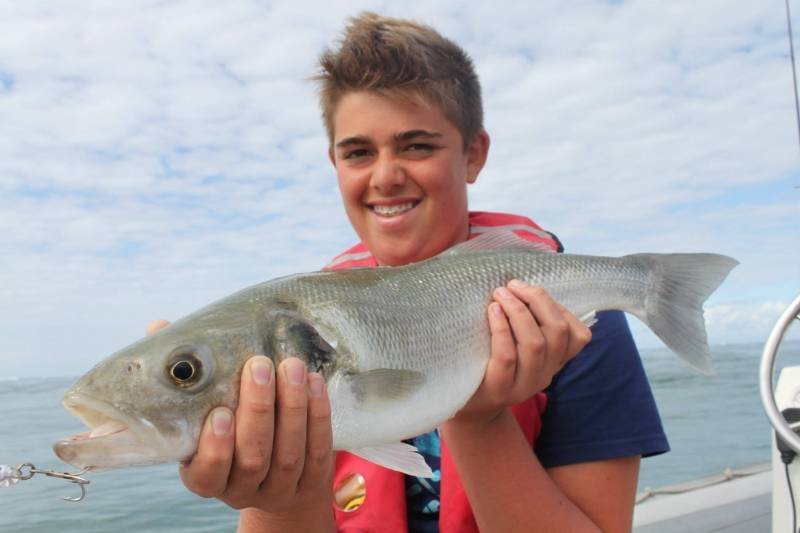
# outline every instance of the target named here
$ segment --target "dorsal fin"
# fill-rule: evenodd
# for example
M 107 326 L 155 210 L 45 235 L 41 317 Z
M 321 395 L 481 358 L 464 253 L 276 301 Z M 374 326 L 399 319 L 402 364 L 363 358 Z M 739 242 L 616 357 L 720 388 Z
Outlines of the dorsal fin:
M 444 254 L 449 255 L 460 255 L 460 254 L 486 250 L 517 249 L 551 253 L 555 251 L 550 246 L 543 242 L 535 242 L 524 239 L 511 230 L 503 229 L 494 231 L 487 231 L 472 239 L 459 244 L 447 250 Z

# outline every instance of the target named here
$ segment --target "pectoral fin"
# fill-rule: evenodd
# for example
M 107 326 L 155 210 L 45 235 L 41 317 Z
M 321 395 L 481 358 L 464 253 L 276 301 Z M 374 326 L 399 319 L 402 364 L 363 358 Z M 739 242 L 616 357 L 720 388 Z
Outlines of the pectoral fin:
M 409 475 L 421 477 L 433 477 L 433 473 L 415 446 L 402 442 L 398 442 L 377 446 L 360 448 L 355 450 L 347 450 L 351 453 L 369 461 L 389 469 L 398 471 Z
M 426 381 L 425 375 L 420 372 L 410 370 L 381 368 L 360 372 L 354 372 L 347 375 L 347 379 L 350 384 L 354 396 L 362 408 L 369 409 L 377 407 L 384 403 L 401 401 L 407 398 L 421 387 Z

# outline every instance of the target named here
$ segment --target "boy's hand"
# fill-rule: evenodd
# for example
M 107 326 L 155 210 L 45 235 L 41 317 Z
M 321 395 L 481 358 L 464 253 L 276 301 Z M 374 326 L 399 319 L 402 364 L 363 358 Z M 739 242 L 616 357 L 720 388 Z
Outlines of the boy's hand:
M 189 490 L 201 496 L 218 498 L 235 509 L 253 507 L 269 513 L 281 514 L 281 519 L 290 521 L 295 513 L 310 514 L 323 517 L 329 512 L 332 520 L 332 477 L 334 461 L 329 400 L 322 376 L 316 373 L 308 373 L 305 364 L 297 358 L 290 358 L 282 362 L 275 373 L 271 359 L 256 355 L 247 361 L 242 373 L 239 403 L 235 414 L 223 407 L 215 408 L 206 419 L 195 456 L 180 467 L 180 478 Z M 149 333 L 166 326 L 167 322 L 159 324 Z
M 188 464 L 182 464 L 180 474 L 186 487 L 200 496 L 217 498 L 236 509 L 254 507 L 268 513 L 331 512 L 333 458 L 330 407 L 322 376 L 316 373 L 307 373 L 305 364 L 295 357 L 283 361 L 275 374 L 270 360 L 262 355 L 250 359 L 243 370 L 239 403 L 235 416 L 224 408 L 216 408 L 210 415 L 201 435 L 197 453 Z M 221 424 L 216 423 L 220 414 Z
M 554 375 L 591 340 L 591 331 L 571 313 L 551 298 L 544 289 L 515 280 L 506 287 L 497 288 L 493 294 L 494 300 L 489 306 L 488 315 L 491 337 L 491 354 L 483 380 L 479 388 L 469 401 L 456 415 L 455 421 L 486 422 L 495 418 L 504 408 L 526 400 L 549 385 Z

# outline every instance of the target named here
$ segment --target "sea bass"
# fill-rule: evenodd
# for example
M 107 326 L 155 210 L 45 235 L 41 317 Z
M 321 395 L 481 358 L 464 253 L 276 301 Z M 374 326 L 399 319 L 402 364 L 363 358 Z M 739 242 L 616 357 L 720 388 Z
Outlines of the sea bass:
M 414 475 L 432 475 L 420 454 L 403 440 L 427 432 L 453 416 L 468 400 L 481 383 L 490 352 L 490 338 L 486 313 L 493 289 L 515 278 L 542 287 L 575 315 L 590 320 L 595 311 L 614 309 L 626 311 L 643 320 L 668 347 L 702 373 L 711 371 L 702 305 L 738 262 L 728 257 L 714 254 L 637 254 L 616 258 L 549 253 L 507 231 L 484 234 L 423 262 L 397 267 L 365 268 L 294 275 L 255 285 L 216 302 L 111 355 L 78 380 L 66 393 L 62 404 L 91 430 L 55 443 L 54 450 L 61 459 L 79 468 L 101 469 L 182 460 L 193 456 L 205 416 L 216 406 L 236 407 L 242 366 L 254 354 L 265 354 L 277 365 L 286 357 L 298 357 L 325 378 L 331 403 L 334 449 L 352 452 L 383 466 Z

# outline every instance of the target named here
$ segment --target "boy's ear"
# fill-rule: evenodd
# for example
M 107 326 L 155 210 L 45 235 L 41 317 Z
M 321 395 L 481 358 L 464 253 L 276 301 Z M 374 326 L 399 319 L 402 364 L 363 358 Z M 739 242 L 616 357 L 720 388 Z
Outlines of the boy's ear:
M 467 183 L 471 184 L 475 182 L 480 172 L 487 161 L 490 144 L 490 138 L 487 132 L 482 128 L 474 137 L 467 147 Z

